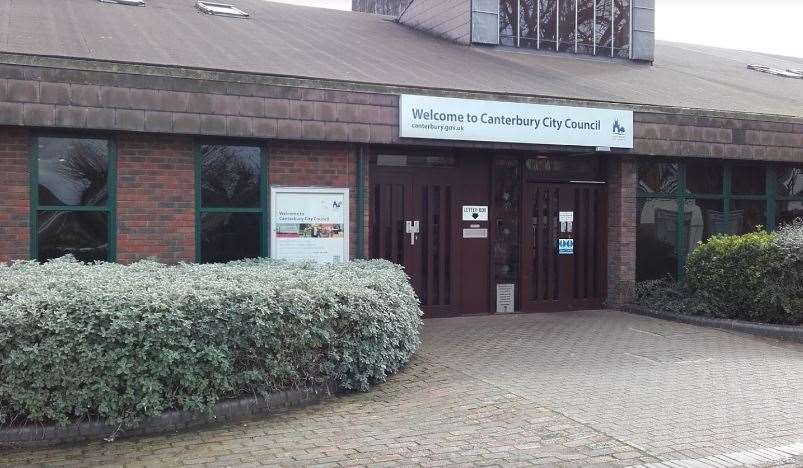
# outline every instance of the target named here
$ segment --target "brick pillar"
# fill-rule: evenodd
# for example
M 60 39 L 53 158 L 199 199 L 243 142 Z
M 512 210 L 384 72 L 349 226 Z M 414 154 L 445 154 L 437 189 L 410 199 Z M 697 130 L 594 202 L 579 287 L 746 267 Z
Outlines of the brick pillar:
M 29 171 L 29 135 L 27 129 L 7 127 L 0 127 L 0 187 L 0 263 L 20 259 L 28 259 L 30 255 L 30 231 L 29 224 L 30 202 Z
M 370 166 L 370 152 L 367 150 L 357 154 L 363 159 L 363 187 L 364 191 L 363 198 L 364 210 L 362 222 L 364 231 L 363 238 L 364 245 L 363 254 L 363 259 L 369 259 L 370 257 L 371 238 L 370 219 L 372 198 L 371 200 L 372 192 L 370 182 Z
M 608 285 L 607 304 L 610 308 L 631 300 L 635 284 L 636 226 L 636 192 L 637 176 L 635 158 L 628 156 L 612 158 L 608 161 L 608 245 L 607 249 L 608 261 L 607 279 Z
M 195 261 L 195 205 L 194 144 L 190 137 L 135 134 L 122 134 L 117 138 L 118 172 L 117 197 L 117 260 L 122 263 L 130 263 L 144 258 L 153 257 L 164 263 L 175 263 L 181 261 Z

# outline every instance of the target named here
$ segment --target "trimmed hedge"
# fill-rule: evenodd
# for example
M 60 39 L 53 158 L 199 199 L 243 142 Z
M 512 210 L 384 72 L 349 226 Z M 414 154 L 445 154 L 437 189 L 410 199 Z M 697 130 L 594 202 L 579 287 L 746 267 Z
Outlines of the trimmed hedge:
M 774 235 L 763 231 L 758 231 L 743 235 L 716 235 L 698 246 L 688 257 L 686 268 L 688 285 L 714 311 L 721 316 L 735 319 L 759 321 L 765 320 L 774 321 L 780 319 L 774 315 L 775 306 L 773 296 L 766 286 L 768 282 L 770 267 L 778 258 L 778 251 Z
M 181 264 L 173 267 L 146 260 L 127 266 L 112 263 L 82 264 L 68 257 L 41 264 L 23 261 L 0 267 L 0 424 L 31 422 L 65 423 L 98 418 L 127 426 L 134 425 L 140 418 L 171 410 L 209 411 L 221 399 L 258 395 L 334 382 L 341 388 L 364 391 L 405 365 L 419 346 L 421 315 L 418 300 L 402 268 L 385 261 L 361 261 L 336 265 L 292 264 L 268 259 L 213 265 Z
M 778 251 L 777 261 L 770 264 L 768 286 L 776 304 L 782 314 L 782 320 L 792 323 L 803 323 L 803 225 L 783 227 L 776 235 L 776 243 Z
M 669 280 L 647 281 L 638 284 L 636 288 L 636 302 L 644 306 L 674 313 L 770 323 L 803 324 L 803 225 L 785 227 L 774 233 L 759 231 L 739 236 L 718 235 L 699 245 L 688 257 L 686 268 L 686 284 L 679 284 Z

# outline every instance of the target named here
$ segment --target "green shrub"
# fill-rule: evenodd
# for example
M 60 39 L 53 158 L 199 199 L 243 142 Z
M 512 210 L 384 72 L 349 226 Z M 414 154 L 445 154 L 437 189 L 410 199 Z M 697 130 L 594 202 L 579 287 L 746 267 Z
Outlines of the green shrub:
M 344 389 L 365 390 L 400 369 L 418 348 L 421 310 L 403 269 L 384 260 L 323 266 L 262 260 L 215 265 L 182 264 L 170 267 L 146 260 L 129 266 L 106 263 L 86 265 L 67 258 L 44 263 L 22 262 L 0 267 L 0 423 L 32 421 L 65 423 L 97 417 L 127 425 L 147 416 L 175 409 L 207 411 L 221 399 L 308 387 L 331 380 Z
M 707 306 L 705 315 L 762 322 L 796 324 L 803 324 L 803 225 L 783 227 L 777 233 L 756 232 L 740 236 L 716 236 L 701 244 L 690 254 L 687 264 L 687 282 L 691 293 Z
M 772 264 L 778 260 L 778 248 L 773 234 L 759 231 L 739 236 L 727 235 L 718 235 L 701 244 L 689 255 L 686 267 L 688 286 L 695 292 L 710 306 L 713 313 L 718 316 L 745 320 L 766 321 L 775 321 L 779 319 L 773 294 L 766 288 Z
M 783 321 L 791 323 L 803 323 L 803 225 L 781 227 L 776 236 L 776 243 L 778 250 L 777 260 L 770 265 L 768 287 L 773 297 Z
M 653 309 L 677 314 L 696 315 L 711 315 L 710 307 L 696 294 L 689 290 L 685 285 L 668 277 L 664 279 L 643 281 L 636 284 L 635 293 L 635 300 L 637 304 Z

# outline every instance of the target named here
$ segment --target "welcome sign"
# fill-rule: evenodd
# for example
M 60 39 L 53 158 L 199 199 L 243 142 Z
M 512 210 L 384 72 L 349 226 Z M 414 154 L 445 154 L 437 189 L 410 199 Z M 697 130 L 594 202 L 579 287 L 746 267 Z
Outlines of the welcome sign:
M 633 148 L 633 111 L 596 108 L 559 106 L 410 95 L 402 95 L 400 101 L 400 138 L 412 138 L 534 144 L 601 147 Z

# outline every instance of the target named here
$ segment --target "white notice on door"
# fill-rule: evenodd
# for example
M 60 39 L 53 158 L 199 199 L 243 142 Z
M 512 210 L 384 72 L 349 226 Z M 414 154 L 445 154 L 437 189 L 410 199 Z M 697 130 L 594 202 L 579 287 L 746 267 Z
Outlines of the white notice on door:
M 560 211 L 559 214 L 559 220 L 561 223 L 566 222 L 573 222 L 574 220 L 574 212 L 572 211 Z
M 488 206 L 463 206 L 462 217 L 463 221 L 488 221 Z
M 488 229 L 473 229 L 467 228 L 463 230 L 463 239 L 483 239 L 488 238 Z
M 511 313 L 515 311 L 515 284 L 496 284 L 496 293 L 497 297 L 496 301 L 497 305 L 497 313 Z

